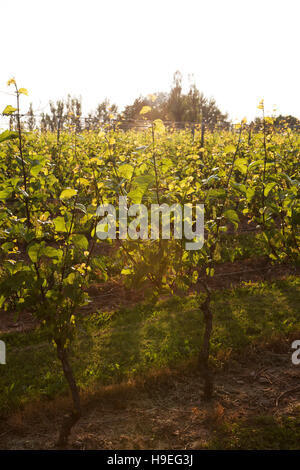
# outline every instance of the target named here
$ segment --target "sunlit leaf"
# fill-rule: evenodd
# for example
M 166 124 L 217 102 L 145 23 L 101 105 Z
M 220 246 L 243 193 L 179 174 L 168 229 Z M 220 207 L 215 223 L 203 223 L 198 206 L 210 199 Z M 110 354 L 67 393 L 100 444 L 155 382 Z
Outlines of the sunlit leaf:
M 60 199 L 69 199 L 77 194 L 77 190 L 70 188 L 66 188 L 68 189 L 63 190 L 60 195 Z
M 149 106 L 143 106 L 140 112 L 141 116 L 142 115 L 146 114 L 150 112 L 152 108 Z
M 7 105 L 3 111 L 2 112 L 3 115 L 10 115 L 14 113 L 14 112 L 18 109 L 10 105 Z

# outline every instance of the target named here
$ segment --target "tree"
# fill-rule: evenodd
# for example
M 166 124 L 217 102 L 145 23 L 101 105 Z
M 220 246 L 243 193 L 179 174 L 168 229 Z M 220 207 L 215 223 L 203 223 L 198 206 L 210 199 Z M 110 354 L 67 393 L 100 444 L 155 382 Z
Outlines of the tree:
M 207 99 L 202 92 L 200 93 L 195 84 L 191 84 L 188 94 L 186 96 L 186 103 L 185 120 L 191 122 L 203 122 L 212 130 L 218 125 L 222 127 L 228 127 L 228 114 L 223 114 L 217 106 L 216 102 L 213 98 Z
M 294 116 L 290 115 L 285 116 L 279 115 L 275 120 L 273 125 L 277 128 L 281 129 L 288 128 L 294 131 L 296 131 L 300 129 L 300 120 Z
M 186 112 L 186 101 L 185 97 L 182 93 L 182 75 L 180 71 L 175 71 L 173 78 L 173 87 L 170 93 L 167 105 L 168 112 L 170 113 L 170 117 L 177 122 L 181 122 L 184 120 L 184 116 Z
M 117 115 L 118 109 L 116 104 L 110 104 L 110 100 L 106 99 L 101 103 L 99 104 L 94 112 L 90 112 L 87 119 L 85 123 L 85 129 L 95 129 L 104 124 L 104 125 L 110 123 L 112 119 L 114 119 Z
M 133 104 L 126 106 L 122 114 L 123 120 L 130 121 L 141 120 L 140 111 L 145 106 L 150 106 L 151 108 L 146 117 L 150 120 L 161 119 L 164 121 L 174 121 L 178 123 L 183 123 L 187 122 L 200 123 L 203 121 L 212 131 L 216 126 L 229 127 L 228 116 L 220 111 L 213 98 L 207 99 L 198 89 L 195 84 L 191 84 L 190 88 L 187 94 L 182 93 L 182 74 L 178 71 L 176 71 L 173 78 L 173 84 L 170 93 L 161 92 L 155 93 L 146 97 L 141 96 L 135 100 Z
M 36 127 L 36 121 L 33 110 L 32 103 L 30 103 L 29 109 L 27 114 L 28 114 L 27 126 L 29 131 L 33 131 Z
M 140 112 L 144 106 L 150 106 L 152 110 L 147 113 L 147 117 L 149 120 L 162 119 L 164 120 L 167 119 L 167 106 L 168 94 L 166 93 L 159 92 L 151 94 L 146 97 L 141 96 L 135 100 L 132 105 L 127 105 L 122 113 L 119 117 L 123 119 L 128 121 L 133 120 L 140 120 L 141 118 Z
M 49 131 L 53 132 L 62 130 L 65 126 L 68 127 L 74 127 L 77 133 L 81 131 L 82 127 L 81 123 L 82 109 L 81 99 L 73 98 L 68 94 L 66 101 L 62 100 L 57 100 L 56 103 L 50 101 L 49 104 L 50 109 L 50 113 L 42 113 L 41 118 L 40 126 L 42 131 Z

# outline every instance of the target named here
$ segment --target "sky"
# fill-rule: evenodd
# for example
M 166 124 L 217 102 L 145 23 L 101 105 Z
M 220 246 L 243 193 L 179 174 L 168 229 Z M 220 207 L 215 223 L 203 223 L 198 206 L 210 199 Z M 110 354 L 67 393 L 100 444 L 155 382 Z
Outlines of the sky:
M 241 0 L 81 0 L 16 0 L 1 3 L 0 29 L 1 33 L 0 100 L 0 113 L 7 104 L 14 105 L 14 97 L 2 93 L 12 91 L 5 85 L 8 79 L 15 77 L 18 86 L 28 89 L 29 97 L 22 96 L 21 109 L 26 112 L 31 101 L 37 114 L 47 110 L 47 102 L 64 98 L 69 94 L 82 98 L 84 115 L 106 98 L 118 105 L 120 110 L 140 95 L 170 90 L 174 72 L 179 69 L 183 75 L 184 91 L 188 89 L 191 74 L 198 88 L 206 97 L 214 97 L 222 112 L 227 112 L 234 122 L 245 117 L 250 120 L 259 113 L 257 106 L 261 98 L 265 100 L 266 111 L 270 114 L 286 114 L 292 114 L 300 119 L 299 76 L 300 69 L 299 52 L 299 32 L 300 0 L 253 0 L 249 1 Z

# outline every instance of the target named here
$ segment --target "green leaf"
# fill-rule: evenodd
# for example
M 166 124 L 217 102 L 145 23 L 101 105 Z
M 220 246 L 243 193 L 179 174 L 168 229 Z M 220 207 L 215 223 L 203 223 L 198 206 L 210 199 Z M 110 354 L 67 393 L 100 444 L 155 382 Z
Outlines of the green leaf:
M 1 309 L 3 305 L 6 299 L 7 298 L 3 295 L 1 295 L 0 298 L 0 307 Z
M 2 114 L 5 115 L 10 115 L 14 113 L 17 109 L 10 105 L 7 105 L 3 111 Z
M 125 275 L 129 275 L 133 273 L 133 269 L 131 268 L 123 268 L 121 272 L 121 274 Z
M 242 174 L 246 174 L 247 170 L 247 160 L 244 158 L 237 158 L 234 165 L 236 169 L 238 169 Z
M 70 284 L 68 285 L 73 285 L 76 279 L 76 274 L 73 272 L 69 274 L 63 281 L 64 284 L 66 285 Z
M 19 94 L 26 94 L 24 95 L 28 96 L 28 92 L 27 89 L 23 88 L 19 88 L 21 89 L 18 89 Z
M 166 174 L 173 165 L 173 163 L 171 159 L 169 158 L 163 158 L 161 161 L 161 172 Z
M 224 153 L 226 154 L 230 153 L 234 153 L 236 149 L 236 147 L 232 144 L 227 145 L 224 149 Z
M 68 189 L 63 190 L 61 194 L 60 195 L 60 199 L 69 199 L 77 194 L 77 190 L 70 188 L 66 188 Z
M 131 199 L 131 202 L 135 204 L 140 204 L 142 200 L 143 196 L 145 192 L 145 191 L 140 188 L 136 188 L 132 190 L 126 195 Z
M 11 242 L 6 242 L 2 244 L 1 247 L 2 250 L 7 253 L 13 248 L 14 244 Z
M 152 108 L 149 106 L 143 106 L 139 114 L 144 115 L 142 114 L 146 114 L 150 112 Z
M 126 163 L 124 164 L 122 164 L 118 169 L 118 174 L 123 178 L 130 180 L 132 176 L 134 169 L 135 168 L 131 165 Z
M 88 248 L 88 241 L 86 237 L 84 235 L 80 234 L 73 234 L 71 238 L 72 242 L 74 245 L 74 246 L 83 250 L 87 250 Z
M 273 182 L 269 183 L 265 186 L 264 191 L 264 196 L 267 197 L 272 189 L 276 186 L 277 183 Z
M 140 188 L 147 189 L 147 188 L 154 180 L 154 176 L 150 174 L 146 174 L 144 175 L 138 176 L 135 178 L 134 179 L 134 184 Z
M 80 184 L 84 186 L 89 186 L 90 184 L 89 180 L 85 178 L 80 178 L 76 181 Z
M 251 169 L 251 170 L 263 165 L 264 163 L 264 161 L 262 160 L 257 160 L 255 161 L 250 163 L 249 165 L 249 169 Z
M 153 124 L 155 132 L 159 134 L 164 134 L 165 132 L 165 127 L 163 121 L 161 119 L 158 119 L 154 120 Z
M 208 192 L 208 198 L 222 198 L 226 196 L 226 191 L 222 188 L 218 189 L 210 189 Z
M 29 246 L 27 251 L 30 258 L 33 263 L 36 263 L 41 255 L 43 249 L 45 244 L 45 242 L 40 242 L 42 243 L 34 243 Z
M 224 212 L 224 217 L 226 218 L 237 227 L 239 222 L 239 218 L 237 212 L 235 210 L 231 209 L 228 210 Z
M 233 182 L 232 185 L 235 189 L 245 195 L 246 195 L 246 186 L 244 184 Z
M 8 196 L 9 198 L 12 192 L 12 189 L 11 189 L 7 187 L 8 188 L 5 188 L 1 190 L 0 191 L 0 200 L 4 200 L 8 198 Z
M 6 140 L 10 140 L 18 138 L 18 134 L 17 132 L 13 131 L 6 130 L 0 134 L 0 143 L 6 141 Z
M 64 217 L 60 216 L 59 216 L 54 219 L 53 220 L 54 225 L 57 232 L 66 232 L 68 231 L 66 226 Z
M 41 165 L 37 165 L 33 166 L 30 170 L 30 174 L 33 176 L 37 176 L 43 168 L 43 166 Z
M 248 187 L 246 191 L 247 202 L 251 202 L 255 194 L 255 188 L 251 187 Z
M 154 180 L 154 176 L 149 174 L 145 174 L 147 175 L 142 175 L 138 176 L 133 180 L 134 184 L 135 187 L 128 193 L 128 197 L 130 198 L 133 203 L 137 204 L 141 203 L 143 195 L 144 195 L 148 187 Z
M 61 249 L 57 249 L 53 247 L 49 246 L 45 246 L 41 251 L 41 255 L 48 256 L 46 257 L 53 258 L 59 260 L 61 260 L 63 255 L 63 251 Z
M 213 277 L 214 273 L 214 268 L 212 268 L 208 267 L 207 269 L 206 267 L 206 275 L 212 277 Z

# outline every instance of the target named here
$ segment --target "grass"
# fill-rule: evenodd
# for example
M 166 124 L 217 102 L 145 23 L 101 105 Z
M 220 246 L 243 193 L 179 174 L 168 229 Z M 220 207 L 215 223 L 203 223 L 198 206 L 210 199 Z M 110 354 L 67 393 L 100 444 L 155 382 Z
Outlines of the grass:
M 214 450 L 299 450 L 300 434 L 300 415 L 293 417 L 286 417 L 276 418 L 272 416 L 262 416 L 254 417 L 246 421 L 240 422 L 228 423 L 219 427 L 215 432 L 215 436 L 208 445 L 208 448 Z
M 109 313 L 98 312 L 81 320 L 75 342 L 71 352 L 72 363 L 78 383 L 83 390 L 94 389 L 102 384 L 117 383 L 148 372 L 152 369 L 175 366 L 180 362 L 196 355 L 200 347 L 203 330 L 202 316 L 198 307 L 199 298 L 195 296 L 175 297 L 150 305 L 146 304 Z M 237 352 L 254 341 L 269 341 L 272 336 L 283 335 L 300 330 L 300 278 L 290 278 L 269 283 L 250 283 L 238 288 L 214 292 L 213 308 L 214 314 L 214 332 L 212 342 L 212 353 L 215 364 L 219 367 L 225 359 L 228 351 Z M 0 366 L 0 413 L 3 415 L 35 399 L 52 400 L 55 396 L 66 393 L 67 387 L 53 346 L 47 342 L 46 333 L 38 329 L 29 333 L 17 333 L 2 335 L 7 347 L 7 366 Z

